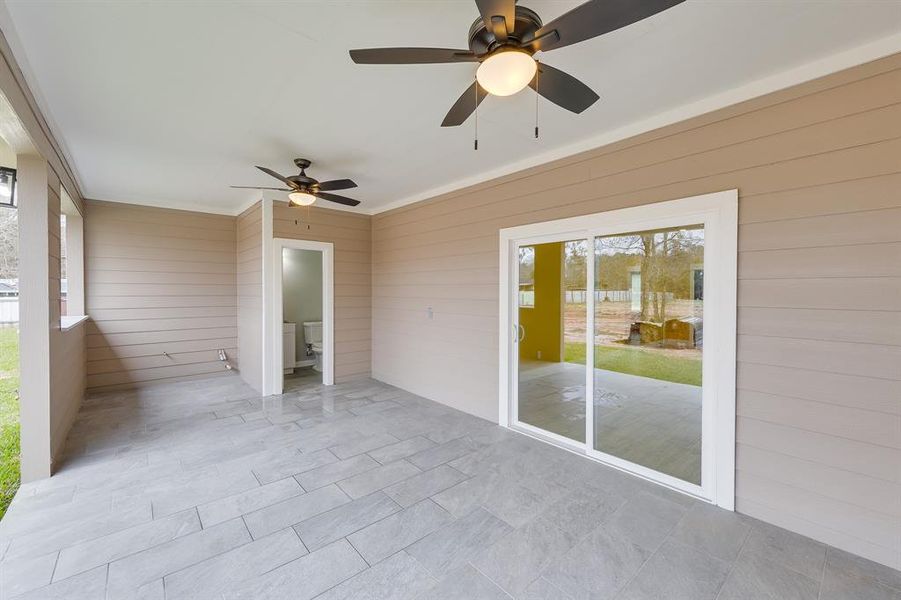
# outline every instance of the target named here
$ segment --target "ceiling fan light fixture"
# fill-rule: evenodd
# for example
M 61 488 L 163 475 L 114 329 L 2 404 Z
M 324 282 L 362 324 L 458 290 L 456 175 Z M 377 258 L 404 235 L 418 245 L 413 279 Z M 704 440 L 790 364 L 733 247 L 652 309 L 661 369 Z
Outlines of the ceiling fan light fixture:
M 508 96 L 516 93 L 528 86 L 534 77 L 537 70 L 537 63 L 528 52 L 516 49 L 505 49 L 496 52 L 483 61 L 477 69 L 476 77 L 480 86 L 490 94 L 497 96 Z
M 316 197 L 309 193 L 301 191 L 296 191 L 288 194 L 289 201 L 289 205 L 294 206 L 307 206 L 311 205 L 316 201 Z

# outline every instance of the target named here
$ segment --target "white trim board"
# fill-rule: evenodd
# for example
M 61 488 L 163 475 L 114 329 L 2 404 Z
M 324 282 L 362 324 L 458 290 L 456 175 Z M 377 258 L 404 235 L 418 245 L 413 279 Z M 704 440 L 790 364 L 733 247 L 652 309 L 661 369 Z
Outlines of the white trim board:
M 499 233 L 499 355 L 498 421 L 500 425 L 566 448 L 608 465 L 715 504 L 728 510 L 735 510 L 735 437 L 738 190 L 728 190 L 708 194 L 587 215 L 502 229 Z M 593 443 L 593 401 L 586 400 L 586 442 L 574 442 L 519 422 L 516 405 L 518 344 L 515 340 L 518 331 L 516 281 L 517 247 L 571 239 L 584 239 L 633 231 L 643 231 L 689 224 L 703 224 L 705 229 L 705 293 L 704 308 L 705 336 L 702 387 L 702 478 L 700 487 L 596 450 Z M 587 309 L 586 364 L 593 365 L 593 295 L 589 295 Z M 594 252 L 589 249 L 587 290 L 593 290 Z M 586 369 L 586 390 L 593 390 L 594 369 Z
M 268 339 L 264 344 L 264 395 L 283 394 L 283 343 L 282 326 L 283 320 L 282 287 L 283 249 L 293 249 L 318 251 L 322 253 L 323 335 L 322 380 L 324 385 L 334 385 L 334 247 L 333 243 L 283 238 L 272 238 L 271 218 L 269 236 L 271 243 L 270 249 L 264 248 L 264 262 L 269 265 L 272 274 L 264 289 L 264 314 L 265 330 L 269 332 Z M 271 200 L 268 201 L 271 211 Z
M 274 256 L 273 251 L 273 202 L 265 198 L 261 200 L 261 241 L 262 283 L 261 300 L 263 308 L 261 317 L 261 343 L 262 353 L 261 359 L 262 389 L 263 396 L 282 392 L 274 392 L 274 382 L 269 376 L 269 365 L 280 364 L 282 355 L 281 340 L 282 335 L 281 328 L 282 318 L 276 318 L 274 299 L 275 285 L 279 285 L 278 298 L 281 299 L 281 256 L 276 264 L 270 257 Z M 279 278 L 273 276 L 278 265 Z M 277 315 L 281 315 L 281 307 L 279 303 Z M 274 347 L 278 352 L 270 354 Z M 278 327 L 277 333 L 274 327 Z

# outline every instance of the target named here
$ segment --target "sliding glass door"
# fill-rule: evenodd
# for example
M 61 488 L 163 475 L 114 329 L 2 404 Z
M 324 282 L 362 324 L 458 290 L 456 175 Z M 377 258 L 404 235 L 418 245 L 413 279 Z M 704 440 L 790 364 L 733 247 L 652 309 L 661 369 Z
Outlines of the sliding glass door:
M 585 347 L 586 323 L 585 312 L 588 239 L 579 239 L 518 246 L 518 371 L 518 416 L 521 423 L 566 439 L 584 443 L 586 432 L 586 376 Z
M 696 282 L 703 279 L 704 241 L 704 228 L 698 225 L 594 237 L 595 287 L 594 325 L 594 450 L 699 486 L 701 482 L 703 324 L 703 284 L 698 290 Z
M 713 195 L 502 231 L 502 273 L 509 285 L 501 299 L 505 333 L 502 342 L 502 393 L 506 395 L 506 413 L 500 419 L 512 427 L 663 484 L 729 506 L 733 499 L 720 497 L 731 490 L 734 458 L 735 197 Z

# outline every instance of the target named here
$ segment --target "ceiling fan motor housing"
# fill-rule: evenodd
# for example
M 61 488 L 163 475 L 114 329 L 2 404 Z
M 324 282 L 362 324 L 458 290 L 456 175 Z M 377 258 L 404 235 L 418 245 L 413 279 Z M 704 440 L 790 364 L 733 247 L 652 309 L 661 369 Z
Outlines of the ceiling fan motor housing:
M 299 191 L 314 193 L 318 191 L 319 181 L 305 175 L 305 169 L 310 167 L 312 163 L 312 160 L 301 158 L 294 158 L 294 164 L 301 170 L 301 174 L 289 176 L 287 178 L 299 186 Z
M 476 19 L 469 30 L 469 47 L 472 52 L 479 56 L 492 52 L 502 46 L 511 46 L 519 48 L 524 40 L 530 40 L 542 26 L 542 22 L 537 13 L 525 7 L 517 5 L 515 9 L 515 22 L 513 32 L 509 34 L 506 44 L 501 44 L 495 37 L 494 33 L 487 28 L 482 18 Z

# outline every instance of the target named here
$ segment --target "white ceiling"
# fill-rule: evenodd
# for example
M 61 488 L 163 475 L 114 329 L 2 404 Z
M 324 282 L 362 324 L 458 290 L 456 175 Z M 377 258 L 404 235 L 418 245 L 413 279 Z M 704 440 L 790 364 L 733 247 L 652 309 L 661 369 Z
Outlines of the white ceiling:
M 541 55 L 541 59 L 582 79 L 600 94 L 601 100 L 581 115 L 573 115 L 545 101 L 540 104 L 541 139 L 533 140 L 535 100 L 530 89 L 508 98 L 487 98 L 479 112 L 479 151 L 472 151 L 473 120 L 456 129 L 438 127 L 447 110 L 474 78 L 475 65 L 368 66 L 352 64 L 347 49 L 386 46 L 466 47 L 467 30 L 478 14 L 473 1 L 233 2 L 113 2 L 8 0 L 0 22 L 58 138 L 65 147 L 86 197 L 235 214 L 259 195 L 251 190 L 229 190 L 228 185 L 272 185 L 278 183 L 252 168 L 257 163 L 284 173 L 293 172 L 292 157 L 313 158 L 310 174 L 321 180 L 349 176 L 360 185 L 347 194 L 364 201 L 357 211 L 373 213 L 587 147 L 656 123 L 682 105 L 705 106 L 704 98 L 737 99 L 729 90 L 768 91 L 748 84 L 769 78 L 770 85 L 793 83 L 776 75 L 788 71 L 803 75 L 810 62 L 828 70 L 828 57 L 900 38 L 901 4 L 895 0 L 692 0 L 644 21 L 596 39 Z M 548 21 L 579 4 L 578 0 L 522 0 Z

